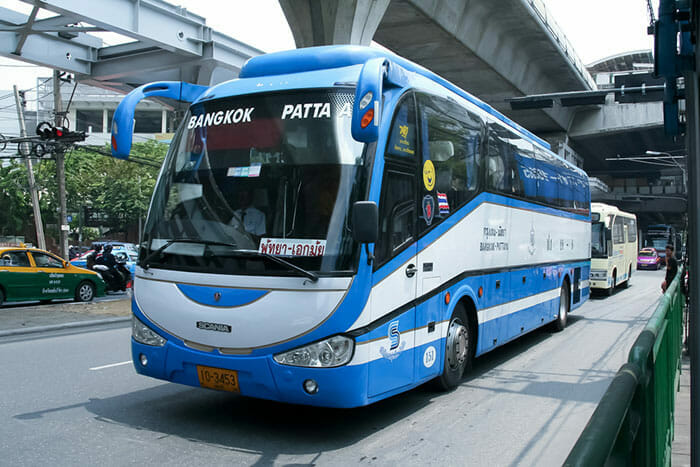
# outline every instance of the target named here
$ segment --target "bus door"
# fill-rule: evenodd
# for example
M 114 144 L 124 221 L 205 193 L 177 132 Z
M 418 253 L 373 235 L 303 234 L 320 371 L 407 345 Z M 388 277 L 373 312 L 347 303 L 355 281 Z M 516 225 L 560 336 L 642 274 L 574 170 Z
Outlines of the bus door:
M 612 259 L 610 272 L 611 281 L 613 281 L 612 277 L 615 276 L 614 283 L 610 282 L 613 287 L 623 280 L 624 274 L 626 274 L 626 268 L 624 264 L 625 254 L 624 256 L 626 237 L 625 239 L 624 222 L 622 216 L 614 216 L 612 223 L 612 238 L 613 250 L 610 254 Z
M 375 253 L 371 300 L 372 319 L 381 323 L 373 332 L 372 354 L 380 357 L 371 361 L 368 371 L 368 396 L 372 397 L 413 383 L 414 365 L 413 353 L 415 328 L 415 303 L 418 278 L 416 222 L 419 216 L 416 191 L 417 183 L 417 143 L 414 100 L 412 95 L 407 95 L 399 104 L 393 118 L 392 127 L 386 148 L 379 207 L 379 238 L 375 248 Z

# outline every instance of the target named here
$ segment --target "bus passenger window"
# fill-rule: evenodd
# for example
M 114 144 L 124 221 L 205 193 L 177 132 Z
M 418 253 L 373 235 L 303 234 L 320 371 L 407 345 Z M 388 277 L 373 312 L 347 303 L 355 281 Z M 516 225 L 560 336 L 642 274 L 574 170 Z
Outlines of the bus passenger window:
M 625 241 L 624 235 L 623 220 L 620 216 L 616 216 L 613 223 L 612 236 L 613 243 L 616 244 L 624 243 Z
M 629 243 L 633 243 L 638 240 L 637 239 L 637 231 L 636 220 L 634 219 L 627 219 L 628 225 L 628 241 Z
M 415 117 L 415 106 L 413 97 L 409 94 L 402 102 L 396 111 L 389 140 L 387 144 L 386 154 L 392 156 L 403 159 L 415 159 L 417 144 Z
M 486 160 L 486 186 L 493 190 L 501 192 L 508 192 L 510 189 L 508 169 L 505 161 L 506 153 L 506 149 L 502 143 L 493 132 L 489 131 L 488 148 L 488 154 Z
M 415 199 L 413 187 L 415 186 L 415 175 L 387 169 L 384 176 L 379 212 L 379 240 L 375 247 L 376 265 L 377 267 L 400 252 L 414 240 L 415 208 Z
M 430 223 L 425 222 L 421 224 L 424 230 L 438 223 L 475 196 L 479 187 L 479 168 L 481 160 L 480 146 L 483 124 L 480 118 L 467 110 L 454 100 L 423 94 L 418 94 L 421 133 L 422 141 L 421 149 L 423 165 L 431 161 L 435 171 L 435 187 L 429 191 L 421 180 L 417 180 L 423 196 L 432 196 L 436 204 L 435 220 Z

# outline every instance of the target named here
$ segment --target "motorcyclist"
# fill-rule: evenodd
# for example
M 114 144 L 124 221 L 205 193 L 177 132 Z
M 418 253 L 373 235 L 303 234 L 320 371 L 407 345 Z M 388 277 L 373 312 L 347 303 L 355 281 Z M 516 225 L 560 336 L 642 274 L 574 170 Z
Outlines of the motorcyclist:
M 103 247 L 102 255 L 96 259 L 96 264 L 105 266 L 107 269 L 102 272 L 103 278 L 108 284 L 110 290 L 120 290 L 122 287 L 123 278 L 116 268 L 117 263 L 116 259 L 112 253 L 112 245 L 108 244 Z
M 99 244 L 94 246 L 93 251 L 89 254 L 87 255 L 86 260 L 86 268 L 92 270 L 93 270 L 95 264 L 97 264 L 96 261 L 102 249 L 102 245 Z

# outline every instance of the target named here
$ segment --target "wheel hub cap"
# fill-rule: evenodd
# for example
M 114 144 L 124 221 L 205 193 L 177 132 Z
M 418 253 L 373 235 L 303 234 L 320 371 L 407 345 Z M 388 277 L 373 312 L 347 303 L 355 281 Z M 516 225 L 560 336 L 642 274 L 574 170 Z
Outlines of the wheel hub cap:
M 454 321 L 450 323 L 447 338 L 447 356 L 449 368 L 455 368 L 464 364 L 467 355 L 468 341 L 468 334 L 467 329 L 460 321 Z

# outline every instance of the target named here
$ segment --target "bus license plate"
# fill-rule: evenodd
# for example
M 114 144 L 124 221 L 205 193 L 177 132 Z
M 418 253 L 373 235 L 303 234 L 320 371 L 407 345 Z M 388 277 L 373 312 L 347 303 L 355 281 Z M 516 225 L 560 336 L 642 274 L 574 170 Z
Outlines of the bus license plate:
M 240 392 L 237 375 L 237 371 L 210 367 L 197 365 L 197 369 L 200 386 L 207 388 L 232 392 Z

